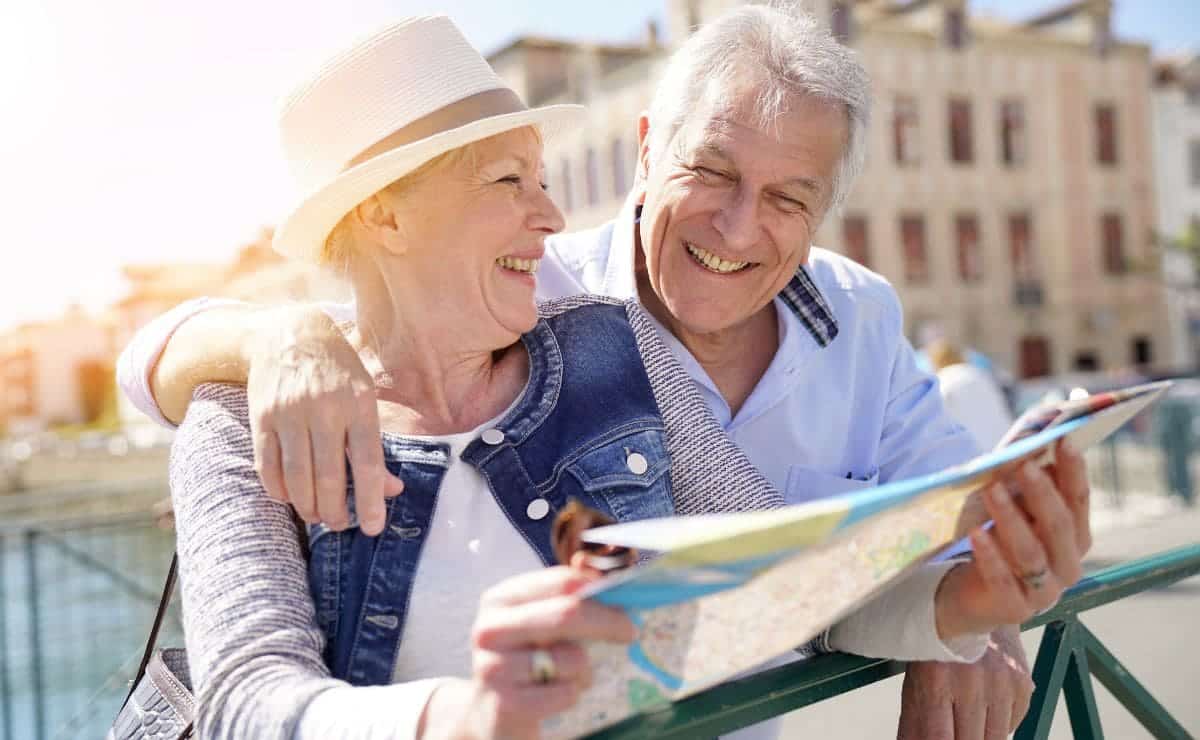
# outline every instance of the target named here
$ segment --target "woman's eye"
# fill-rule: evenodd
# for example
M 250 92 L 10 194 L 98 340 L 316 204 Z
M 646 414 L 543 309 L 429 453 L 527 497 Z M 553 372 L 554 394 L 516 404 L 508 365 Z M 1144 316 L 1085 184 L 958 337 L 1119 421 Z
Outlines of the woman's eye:
M 513 184 L 520 185 L 522 181 L 520 175 L 509 175 L 498 180 L 498 182 L 508 183 Z

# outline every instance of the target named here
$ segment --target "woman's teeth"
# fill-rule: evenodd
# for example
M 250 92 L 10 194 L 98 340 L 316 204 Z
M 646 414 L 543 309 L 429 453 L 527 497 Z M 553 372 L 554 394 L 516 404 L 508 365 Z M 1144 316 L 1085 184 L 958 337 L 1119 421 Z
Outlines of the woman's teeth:
M 750 262 L 734 262 L 722 259 L 711 253 L 689 243 L 685 242 L 685 245 L 689 253 L 700 263 L 707 268 L 715 272 L 722 273 L 732 273 L 743 269 L 750 265 Z
M 540 259 L 521 259 L 510 257 L 501 257 L 496 260 L 497 264 L 503 268 L 519 272 L 531 274 L 536 272 L 540 263 Z

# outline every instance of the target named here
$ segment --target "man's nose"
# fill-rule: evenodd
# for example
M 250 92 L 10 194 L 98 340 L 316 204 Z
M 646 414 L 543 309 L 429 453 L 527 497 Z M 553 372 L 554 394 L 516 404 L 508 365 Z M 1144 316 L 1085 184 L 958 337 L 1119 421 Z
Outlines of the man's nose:
M 749 188 L 740 184 L 733 188 L 713 219 L 713 225 L 721 236 L 727 248 L 732 250 L 743 251 L 750 249 L 758 242 L 761 229 L 758 211 L 758 202 Z

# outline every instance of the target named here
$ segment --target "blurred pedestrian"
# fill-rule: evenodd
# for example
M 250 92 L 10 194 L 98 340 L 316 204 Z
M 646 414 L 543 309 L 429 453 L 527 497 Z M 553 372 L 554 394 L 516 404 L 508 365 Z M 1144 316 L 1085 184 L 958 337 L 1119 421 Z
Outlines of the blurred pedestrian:
M 993 449 L 1013 422 L 1012 412 L 998 383 L 991 373 L 968 361 L 962 348 L 947 339 L 937 339 L 924 349 L 937 376 L 944 405 L 949 415 L 965 427 L 981 449 Z

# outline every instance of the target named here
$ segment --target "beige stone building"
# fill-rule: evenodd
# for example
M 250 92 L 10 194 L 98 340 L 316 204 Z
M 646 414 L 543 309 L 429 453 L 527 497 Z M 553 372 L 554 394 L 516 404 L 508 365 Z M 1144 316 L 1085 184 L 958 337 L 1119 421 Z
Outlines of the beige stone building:
M 1111 0 L 1074 1 L 1019 24 L 976 15 L 964 0 L 857 1 L 809 0 L 808 6 L 861 55 L 872 77 L 875 103 L 867 167 L 842 214 L 829 215 L 815 243 L 850 255 L 892 280 L 905 304 L 910 337 L 929 324 L 979 349 L 1019 376 L 1169 364 L 1161 271 L 1157 269 L 1150 87 L 1152 75 L 1150 48 L 1111 36 Z M 642 42 L 625 45 L 576 44 L 541 38 L 521 38 L 489 57 L 497 70 L 533 104 L 570 101 L 589 105 L 588 123 L 547 150 L 548 180 L 573 229 L 588 227 L 613 216 L 631 183 L 634 169 L 637 113 L 645 108 L 670 47 L 651 26 Z M 669 38 L 676 39 L 740 0 L 668 0 Z

